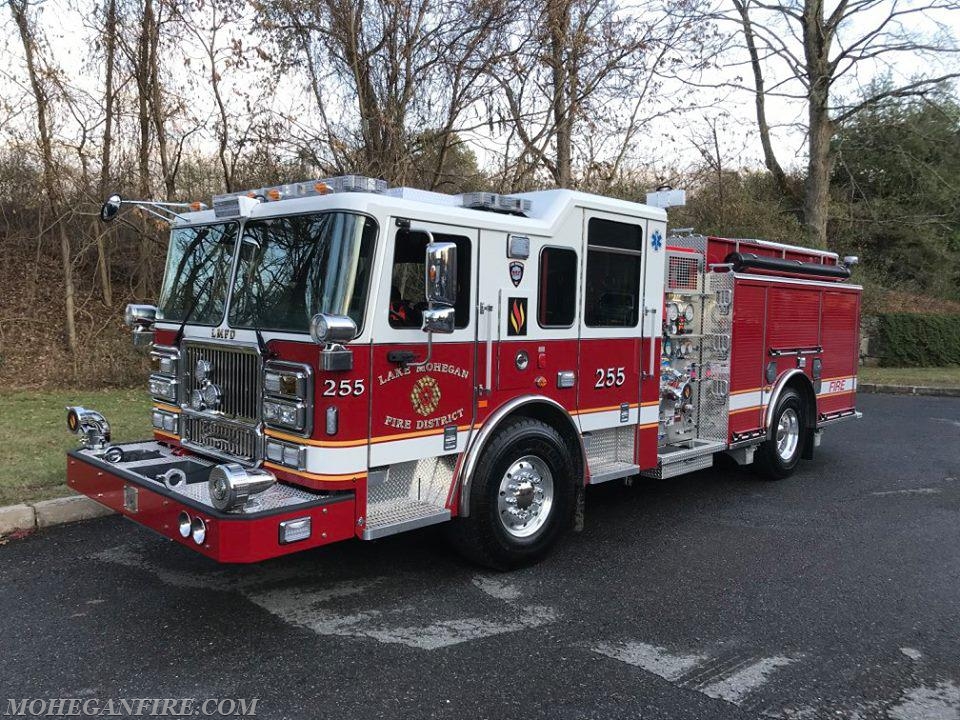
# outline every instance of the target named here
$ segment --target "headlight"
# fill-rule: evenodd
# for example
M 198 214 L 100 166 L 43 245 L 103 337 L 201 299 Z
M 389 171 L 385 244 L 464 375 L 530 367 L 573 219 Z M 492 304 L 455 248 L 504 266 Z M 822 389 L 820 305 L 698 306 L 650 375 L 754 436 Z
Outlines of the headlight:
M 151 375 L 148 384 L 150 394 L 155 397 L 173 402 L 177 401 L 177 389 L 178 381 L 174 379 L 165 377 L 158 375 Z
M 176 348 L 167 346 L 155 346 L 150 355 L 150 365 L 153 373 L 169 376 L 175 378 L 178 374 L 179 352 Z
M 262 413 L 264 421 L 270 424 L 300 431 L 304 430 L 306 426 L 306 407 L 303 403 L 282 401 L 273 399 L 266 399 L 263 403 Z
M 155 409 L 152 413 L 152 424 L 155 429 L 170 433 L 177 434 L 178 430 L 178 415 Z
M 186 538 L 190 536 L 191 532 L 191 518 L 185 511 L 181 511 L 178 518 L 178 530 L 181 537 Z
M 272 395 L 281 395 L 304 400 L 309 400 L 311 372 L 309 367 L 292 364 L 271 363 L 265 368 L 263 378 L 263 385 L 265 393 Z
M 278 442 L 277 440 L 268 439 L 265 446 L 265 454 L 268 460 L 279 464 L 298 469 L 303 469 L 305 466 L 305 449 L 301 446 Z

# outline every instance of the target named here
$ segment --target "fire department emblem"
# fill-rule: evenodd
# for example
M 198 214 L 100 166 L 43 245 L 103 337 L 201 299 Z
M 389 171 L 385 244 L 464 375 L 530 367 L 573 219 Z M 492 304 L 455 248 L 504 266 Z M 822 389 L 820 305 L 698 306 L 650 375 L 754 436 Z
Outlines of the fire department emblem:
M 416 381 L 412 389 L 410 397 L 413 408 L 421 416 L 428 416 L 436 410 L 439 404 L 441 397 L 440 387 L 433 377 L 425 376 Z
M 510 278 L 515 287 L 519 286 L 519 285 L 522 280 L 524 272 L 524 267 L 523 263 L 516 261 L 509 263 L 509 268 Z
M 509 320 L 507 332 L 508 336 L 525 336 L 527 333 L 527 298 L 511 298 L 508 299 L 509 305 Z

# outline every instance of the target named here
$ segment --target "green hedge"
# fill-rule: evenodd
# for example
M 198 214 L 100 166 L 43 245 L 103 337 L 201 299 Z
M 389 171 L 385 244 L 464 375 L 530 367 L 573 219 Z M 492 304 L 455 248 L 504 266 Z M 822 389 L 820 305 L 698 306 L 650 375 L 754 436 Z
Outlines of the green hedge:
M 960 364 L 960 315 L 926 315 L 899 313 L 888 313 L 878 315 L 878 335 L 881 351 L 881 365 L 888 367 L 940 367 Z

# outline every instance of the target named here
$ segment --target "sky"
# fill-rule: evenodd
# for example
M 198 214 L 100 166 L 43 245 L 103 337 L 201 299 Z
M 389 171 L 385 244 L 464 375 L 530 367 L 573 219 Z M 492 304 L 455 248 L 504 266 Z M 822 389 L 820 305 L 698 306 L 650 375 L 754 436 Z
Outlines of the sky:
M 724 163 L 731 167 L 762 167 L 762 155 L 756 132 L 753 96 L 749 88 L 721 87 L 703 90 L 698 96 L 699 107 L 678 115 L 665 115 L 654 121 L 629 154 L 638 165 L 682 168 L 702 161 L 693 141 L 707 136 L 709 122 L 717 124 Z M 62 0 L 47 0 L 41 7 L 41 18 L 48 43 L 47 50 L 82 95 L 85 91 L 96 97 L 102 84 L 102 67 L 91 61 L 90 30 L 85 27 L 84 6 Z M 800 169 L 805 161 L 804 103 L 781 98 L 770 98 L 767 109 L 781 163 L 788 169 Z M 839 95 L 853 97 L 873 79 L 887 74 L 896 82 L 941 71 L 926 59 L 901 53 L 884 60 L 863 64 L 837 87 Z M 0 87 L 8 101 L 23 94 L 22 51 L 11 22 L 0 23 L 0 53 L 6 56 L 0 68 Z M 753 85 L 745 53 L 734 46 L 724 57 L 725 67 L 705 73 L 700 80 L 706 85 L 735 84 Z M 852 37 L 876 23 L 890 7 L 910 5 L 902 0 L 876 0 L 870 9 L 842 30 L 842 37 Z M 175 70 L 178 82 L 202 84 L 207 75 L 201 50 L 193 38 L 184 38 L 183 46 L 192 57 L 189 67 Z M 273 102 L 276 112 L 286 112 L 303 104 L 304 92 L 291 78 L 278 78 L 279 92 Z M 481 164 L 493 162 L 499 140 L 481 131 L 473 139 L 473 147 Z M 189 92 L 193 111 L 209 129 L 214 110 L 210 93 Z M 931 16 L 930 28 L 936 23 L 955 39 L 960 35 L 960 11 L 940 11 Z M 764 63 L 768 87 L 787 77 L 783 64 L 770 59 Z M 241 108 L 239 97 L 230 91 L 245 85 L 243 76 L 226 74 L 225 79 L 228 101 Z M 200 132 L 196 141 L 199 149 L 214 152 L 213 134 Z M 667 110 L 676 88 L 667 87 L 662 97 L 656 99 L 656 111 Z M 66 121 L 57 129 L 64 140 L 77 133 Z M 269 72 L 269 62 L 254 60 L 254 71 Z M 922 27 L 915 16 L 910 18 L 912 31 Z M 24 113 L 18 121 L 29 121 L 31 113 Z M 303 109 L 305 122 L 309 122 L 309 109 Z M 256 20 L 250 15 L 243 22 L 248 24 Z M 780 28 L 779 35 L 787 37 L 786 28 Z M 730 0 L 718 0 L 719 6 Z M 0 138 L 6 128 L 0 126 Z

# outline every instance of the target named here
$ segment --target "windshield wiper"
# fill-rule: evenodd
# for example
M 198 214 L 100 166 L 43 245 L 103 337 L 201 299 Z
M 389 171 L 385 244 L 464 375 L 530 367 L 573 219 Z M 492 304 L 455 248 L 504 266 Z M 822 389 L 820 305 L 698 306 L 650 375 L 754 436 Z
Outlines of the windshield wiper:
M 186 324 L 192 316 L 199 303 L 200 298 L 213 279 L 213 275 L 209 275 L 204 282 L 199 291 L 194 297 L 193 303 L 185 314 L 177 332 L 173 345 L 178 348 L 182 339 Z

